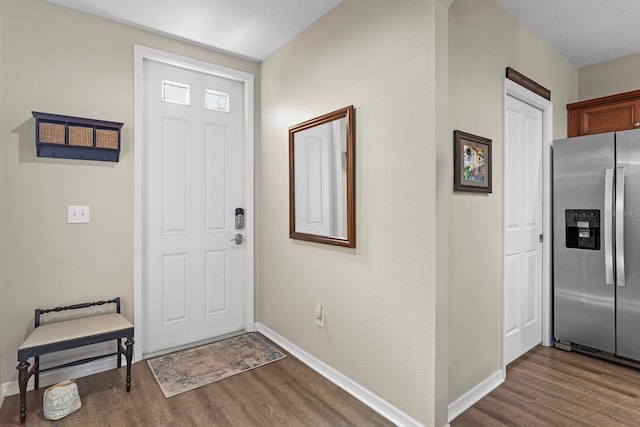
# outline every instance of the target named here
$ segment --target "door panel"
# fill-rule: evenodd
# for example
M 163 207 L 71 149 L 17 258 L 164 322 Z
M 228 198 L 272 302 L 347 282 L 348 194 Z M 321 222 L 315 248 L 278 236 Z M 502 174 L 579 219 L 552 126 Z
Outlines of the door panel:
M 605 169 L 614 168 L 614 144 L 613 133 L 600 135 L 586 136 L 554 141 L 553 151 L 554 245 L 554 334 L 556 339 L 579 344 L 613 353 L 615 349 L 615 295 L 614 287 L 606 284 L 605 276 L 604 231 L 604 222 L 607 218 L 604 213 L 605 179 Z M 601 216 L 600 232 L 601 249 L 597 250 L 567 248 L 566 244 L 565 209 L 598 209 Z
M 145 314 L 144 354 L 159 352 L 242 330 L 244 326 L 243 298 L 245 261 L 245 246 L 233 243 L 234 234 L 243 232 L 234 228 L 234 209 L 245 206 L 243 134 L 244 108 L 244 91 L 242 83 L 153 61 L 144 61 L 145 96 L 144 139 L 146 157 L 144 167 L 143 239 Z M 167 82 L 180 89 L 179 96 L 167 96 Z M 213 104 L 210 99 L 213 92 L 219 100 Z
M 580 129 L 581 135 L 587 135 L 611 132 L 622 129 L 633 129 L 637 114 L 636 109 L 638 106 L 638 101 L 630 101 L 613 105 L 601 106 L 586 108 L 581 111 L 581 127 Z
M 505 286 L 505 317 L 504 321 L 505 325 L 505 335 L 510 336 L 518 333 L 519 326 L 518 293 L 517 293 L 519 286 Z M 504 262 L 504 279 L 505 283 L 513 284 L 517 284 L 519 279 L 519 254 L 506 256 Z
M 174 233 L 187 233 L 188 204 L 188 178 L 187 174 L 188 168 L 188 122 L 183 120 L 177 120 L 163 117 L 162 122 L 163 127 L 162 142 L 163 147 L 161 184 L 163 192 L 162 197 L 163 230 L 165 234 Z
M 228 307 L 227 294 L 228 296 L 228 257 L 226 251 L 211 251 L 206 254 L 206 309 L 206 314 L 209 315 L 225 311 Z M 223 286 L 218 285 L 223 283 Z
M 616 146 L 617 168 L 624 167 L 624 195 L 624 228 L 623 233 L 615 233 L 624 235 L 624 260 L 625 284 L 617 283 L 617 330 L 616 351 L 617 355 L 636 360 L 640 360 L 640 268 L 638 260 L 640 260 L 640 131 L 636 130 L 616 132 Z
M 539 322 L 539 301 L 537 293 L 540 289 L 537 285 L 540 279 L 539 275 L 539 271 L 541 263 L 539 257 L 539 250 L 530 250 L 525 253 L 525 266 L 526 270 L 525 275 L 527 282 L 525 286 L 525 290 L 527 294 L 524 300 L 524 324 L 525 328 Z
M 505 364 L 509 363 L 542 341 L 542 311 L 541 307 L 542 287 L 542 245 L 539 240 L 542 228 L 542 111 L 508 95 L 506 109 L 505 160 L 504 240 L 504 250 L 503 269 L 505 314 L 504 327 L 504 352 Z
M 568 121 L 567 136 L 571 137 L 636 129 L 640 128 L 640 91 L 634 91 L 616 94 L 604 97 L 580 101 L 575 103 L 567 104 Z
M 186 321 L 189 319 L 188 274 L 188 254 L 175 254 L 162 256 L 162 275 L 163 325 L 171 323 Z
M 226 165 L 227 161 L 228 139 L 228 134 L 226 126 L 220 126 L 207 124 L 205 131 L 205 143 L 206 193 L 205 191 L 206 203 L 206 228 L 207 232 L 211 232 L 223 230 L 226 225 L 226 213 L 229 211 L 230 207 L 226 205 L 226 197 L 225 197 L 227 185 L 226 179 L 227 173 Z

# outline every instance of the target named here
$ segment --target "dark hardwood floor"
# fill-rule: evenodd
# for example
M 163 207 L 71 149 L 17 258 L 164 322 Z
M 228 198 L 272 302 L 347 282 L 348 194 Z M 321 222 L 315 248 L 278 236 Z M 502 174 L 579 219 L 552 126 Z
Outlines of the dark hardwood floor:
M 124 368 L 105 372 L 77 380 L 83 405 L 79 411 L 55 423 L 44 419 L 42 413 L 42 389 L 28 392 L 27 403 L 27 426 L 210 426 L 393 426 L 388 421 L 281 349 L 286 354 L 286 358 L 258 368 L 167 399 L 162 393 L 146 362 L 138 362 L 132 366 L 132 388 L 130 393 L 126 393 L 124 385 Z M 19 425 L 19 397 L 15 395 L 6 398 L 0 412 L 0 426 Z
M 451 427 L 484 426 L 594 426 L 603 427 L 626 426 L 640 426 L 640 371 L 581 354 L 566 352 L 558 349 L 539 346 L 507 366 L 507 379 L 503 384 L 451 422 Z

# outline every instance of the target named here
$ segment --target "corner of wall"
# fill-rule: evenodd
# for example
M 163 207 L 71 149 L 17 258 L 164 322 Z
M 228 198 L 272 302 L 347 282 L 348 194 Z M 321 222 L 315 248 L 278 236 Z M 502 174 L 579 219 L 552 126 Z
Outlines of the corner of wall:
M 448 322 L 449 311 L 448 288 L 448 269 L 449 261 L 448 238 L 449 196 L 451 189 L 448 180 L 443 178 L 451 175 L 451 153 L 449 141 L 450 130 L 449 115 L 449 42 L 448 38 L 449 28 L 449 7 L 453 0 L 437 0 L 435 4 L 436 95 L 436 142 L 436 177 L 436 239 L 436 327 L 435 422 L 435 426 L 444 426 L 448 424 L 448 350 L 449 341 Z
M 8 324 L 4 318 L 6 299 L 4 295 L 4 290 L 6 285 L 4 282 L 4 262 L 5 258 L 4 254 L 5 248 L 2 242 L 4 242 L 4 205 L 4 195 L 5 193 L 4 184 L 6 180 L 4 174 L 6 169 L 2 163 L 6 157 L 4 151 L 5 142 L 0 139 L 0 343 L 5 342 L 5 333 L 2 325 Z M 5 135 L 4 129 L 5 127 L 4 94 L 2 74 L 3 67 L 2 64 L 3 41 L 7 40 L 3 33 L 2 21 L 4 2 L 0 2 L 0 135 Z M 2 384 L 3 372 L 3 352 L 0 347 L 0 407 L 1 409 L 5 394 Z
M 448 410 L 449 415 L 447 420 L 450 422 L 452 421 L 503 383 L 505 379 L 502 370 L 498 370 L 461 396 L 449 405 Z

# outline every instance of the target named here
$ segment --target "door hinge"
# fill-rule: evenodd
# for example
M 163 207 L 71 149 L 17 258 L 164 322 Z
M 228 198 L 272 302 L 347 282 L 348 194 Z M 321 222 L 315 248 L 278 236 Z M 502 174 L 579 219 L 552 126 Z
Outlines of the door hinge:
M 539 237 L 539 242 L 542 243 L 543 241 L 543 234 L 540 234 Z

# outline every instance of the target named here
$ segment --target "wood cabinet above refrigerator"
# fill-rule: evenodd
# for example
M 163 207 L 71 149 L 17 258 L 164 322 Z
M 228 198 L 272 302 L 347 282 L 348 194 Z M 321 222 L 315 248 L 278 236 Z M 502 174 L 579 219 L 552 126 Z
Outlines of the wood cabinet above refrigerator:
M 640 128 L 640 90 L 638 90 L 609 96 L 567 104 L 568 130 L 567 128 L 568 137 L 587 135 Z

